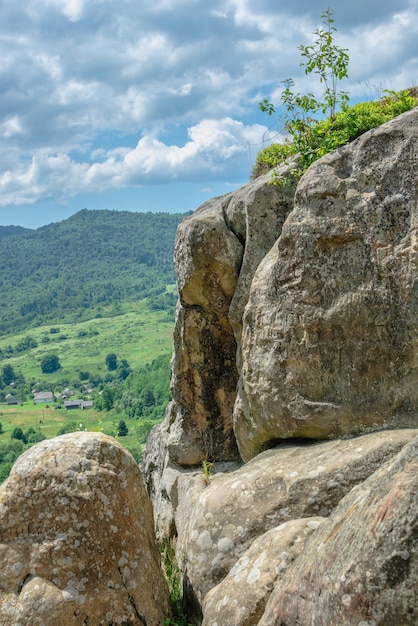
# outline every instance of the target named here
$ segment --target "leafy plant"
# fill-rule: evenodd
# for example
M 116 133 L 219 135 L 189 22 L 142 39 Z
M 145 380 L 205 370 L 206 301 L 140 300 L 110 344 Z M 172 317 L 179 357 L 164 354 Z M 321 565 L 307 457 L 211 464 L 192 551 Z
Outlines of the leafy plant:
M 175 554 L 175 545 L 173 540 L 166 540 L 160 544 L 160 550 L 162 567 L 167 583 L 169 591 L 172 613 L 172 617 L 165 618 L 164 626 L 190 626 L 183 608 L 183 593 L 182 589 L 181 576 Z
M 205 483 L 207 486 L 210 482 L 210 480 L 212 469 L 213 464 L 206 459 L 205 458 L 202 462 L 202 467 Z
M 307 105 L 312 107 L 312 111 L 317 107 L 332 120 L 334 119 L 337 105 L 339 103 L 343 105 L 348 102 L 348 96 L 346 92 L 337 92 L 338 81 L 348 77 L 348 69 L 349 57 L 346 49 L 341 48 L 337 46 L 334 40 L 334 34 L 336 31 L 332 17 L 333 12 L 329 7 L 321 16 L 324 28 L 318 28 L 313 32 L 317 37 L 313 45 L 305 46 L 302 45 L 297 48 L 301 51 L 302 56 L 307 60 L 300 64 L 305 67 L 305 74 L 315 73 L 319 75 L 319 80 L 325 87 L 322 103 L 308 100 Z
M 311 163 L 326 154 L 350 142 L 369 130 L 376 127 L 413 108 L 418 105 L 418 99 L 412 95 L 408 89 L 397 92 L 393 91 L 385 91 L 383 97 L 378 100 L 359 103 L 351 107 L 347 105 L 341 111 L 336 113 L 334 120 L 329 118 L 316 122 L 310 129 L 306 149 L 302 154 L 298 150 L 298 142 L 279 144 L 273 144 L 259 151 L 253 170 L 253 178 L 265 173 L 267 168 L 271 169 L 281 164 L 290 156 L 298 156 L 298 167 L 294 174 L 299 177 L 304 173 Z M 277 176 L 273 175 L 272 183 L 284 184 Z
M 317 157 L 312 142 L 312 132 L 318 122 L 315 116 L 319 113 L 327 114 L 332 122 L 335 117 L 337 103 L 347 106 L 348 98 L 346 92 L 338 91 L 338 82 L 348 76 L 348 67 L 349 57 L 346 49 L 340 48 L 335 42 L 334 37 L 336 30 L 332 16 L 333 12 L 328 8 L 321 16 L 324 26 L 313 31 L 317 38 L 312 45 L 298 47 L 304 60 L 301 64 L 305 69 L 305 74 L 318 73 L 320 83 L 324 86 L 322 100 L 318 100 L 312 93 L 304 94 L 294 91 L 294 79 L 288 78 L 283 81 L 284 89 L 281 96 L 281 100 L 286 110 L 284 128 L 291 138 L 288 150 L 293 154 L 299 153 L 299 171 L 300 175 Z M 259 105 L 261 110 L 272 116 L 276 110 L 275 105 L 265 98 Z

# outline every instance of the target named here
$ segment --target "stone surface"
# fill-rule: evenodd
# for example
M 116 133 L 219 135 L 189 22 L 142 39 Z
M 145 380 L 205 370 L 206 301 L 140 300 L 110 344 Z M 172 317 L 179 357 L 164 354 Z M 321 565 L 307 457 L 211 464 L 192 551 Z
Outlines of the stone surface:
M 313 517 L 286 522 L 255 539 L 245 554 L 240 558 L 220 584 L 211 590 L 205 597 L 203 605 L 203 619 L 202 626 L 222 626 L 226 625 L 243 626 L 254 626 L 263 615 L 267 601 L 277 580 L 281 578 L 295 558 L 299 555 L 309 535 L 318 528 L 324 518 Z
M 174 475 L 180 475 L 183 467 L 200 466 L 203 460 L 220 462 L 240 459 L 233 430 L 233 414 L 239 371 L 242 317 L 252 279 L 258 265 L 275 241 L 292 206 L 294 188 L 290 185 L 284 189 L 270 184 L 270 175 L 265 175 L 235 192 L 208 202 L 182 223 L 178 230 L 175 248 L 175 264 L 178 282 L 179 295 L 174 336 L 173 370 L 171 386 L 173 401 L 167 409 L 164 421 L 151 432 L 144 453 L 143 471 L 156 514 L 157 532 L 161 538 L 175 535 L 175 507 L 169 494 L 176 491 Z M 282 177 L 292 168 L 286 167 Z
M 18 459 L 8 479 L 0 488 L 0 623 L 4 626 L 58 626 L 103 625 L 132 624 L 136 626 L 161 626 L 169 613 L 168 592 L 160 567 L 153 527 L 153 513 L 139 470 L 132 456 L 116 440 L 99 433 L 79 432 L 44 441 L 31 448 Z
M 342 626 L 416 626 L 418 620 L 418 437 L 395 457 L 347 495 L 332 514 L 309 539 L 302 553 L 274 589 L 264 615 L 257 626 L 328 626 L 333 623 Z
M 322 158 L 311 166 L 298 184 L 293 210 L 284 225 L 279 239 L 257 268 L 243 319 L 242 350 L 242 381 L 234 413 L 235 431 L 241 456 L 247 461 L 274 440 L 293 437 L 330 438 L 384 426 L 415 426 L 418 406 L 417 334 L 418 184 L 418 112 L 417 108 L 365 134 L 354 142 Z
M 406 430 L 380 432 L 349 439 L 343 439 L 321 443 L 285 444 L 275 449 L 265 451 L 236 471 L 213 476 L 210 483 L 198 496 L 196 503 L 188 508 L 189 519 L 178 539 L 178 553 L 181 569 L 184 573 L 190 600 L 195 604 L 203 601 L 205 595 L 225 577 L 231 568 L 258 536 L 286 521 L 311 516 L 328 516 L 342 498 L 357 484 L 363 481 L 385 461 L 393 456 L 416 435 L 418 430 Z
M 177 277 L 180 301 L 177 310 L 174 337 L 172 388 L 173 406 L 164 426 L 170 460 L 178 464 L 187 466 L 199 464 L 204 458 L 226 460 L 238 456 L 233 430 L 232 415 L 237 379 L 235 360 L 236 346 L 231 326 L 228 319 L 229 306 L 235 289 L 242 260 L 243 247 L 236 235 L 226 226 L 223 209 L 230 199 L 226 196 L 206 203 L 179 226 L 176 239 L 174 260 Z

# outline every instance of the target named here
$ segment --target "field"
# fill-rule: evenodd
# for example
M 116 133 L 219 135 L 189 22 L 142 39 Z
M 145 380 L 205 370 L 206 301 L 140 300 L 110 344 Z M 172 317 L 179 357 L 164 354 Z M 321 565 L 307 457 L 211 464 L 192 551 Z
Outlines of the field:
M 138 463 L 142 457 L 142 452 L 148 433 L 152 426 L 158 423 L 147 420 L 129 419 L 124 416 L 119 415 L 114 411 L 109 412 L 90 410 L 72 410 L 58 409 L 51 405 L 34 405 L 32 401 L 11 407 L 0 403 L 0 422 L 2 429 L 0 436 L 0 449 L 8 447 L 15 440 L 10 438 L 14 428 L 19 427 L 25 432 L 30 428 L 40 432 L 48 439 L 56 436 L 59 429 L 70 422 L 74 423 L 74 430 L 85 430 L 93 432 L 103 432 L 114 437 L 132 453 Z M 124 420 L 128 428 L 128 435 L 117 437 L 117 429 L 120 419 Z M 3 467 L 0 461 L 0 482 L 6 476 L 10 467 Z
M 80 371 L 88 372 L 92 376 L 105 376 L 107 369 L 104 359 L 108 353 L 115 353 L 119 359 L 126 359 L 133 370 L 146 364 L 158 356 L 172 352 L 172 339 L 174 322 L 168 318 L 167 312 L 162 310 L 150 311 L 145 300 L 135 303 L 121 303 L 118 315 L 111 317 L 101 317 L 78 323 L 49 325 L 28 329 L 21 333 L 0 338 L 0 350 L 6 351 L 9 345 L 13 348 L 26 338 L 31 336 L 36 342 L 38 347 L 20 352 L 14 351 L 11 357 L 0 359 L 0 369 L 7 364 L 11 365 L 15 371 L 22 374 L 26 380 L 44 381 L 55 384 L 64 379 L 68 381 L 78 380 Z M 62 368 L 53 374 L 42 374 L 40 362 L 47 353 L 57 354 Z
M 146 301 L 134 303 L 119 303 L 116 316 L 114 304 L 109 312 L 104 309 L 101 317 L 77 323 L 48 325 L 27 329 L 21 333 L 0 338 L 0 374 L 6 365 L 11 365 L 17 376 L 23 377 L 26 382 L 26 393 L 21 397 L 21 390 L 16 390 L 17 395 L 24 401 L 21 405 L 9 405 L 0 402 L 0 482 L 7 476 L 12 463 L 23 446 L 21 442 L 11 437 L 12 430 L 19 426 L 25 434 L 29 428 L 41 433 L 46 438 L 55 437 L 64 425 L 69 431 L 79 430 L 101 431 L 118 439 L 122 445 L 129 449 L 137 461 L 141 461 L 143 448 L 149 431 L 159 420 L 147 418 L 131 418 L 114 408 L 109 411 L 72 409 L 67 411 L 60 403 L 34 405 L 30 391 L 34 386 L 40 389 L 50 388 L 56 392 L 83 380 L 105 379 L 109 372 L 106 362 L 106 354 L 115 353 L 119 361 L 126 360 L 133 371 L 137 371 L 161 355 L 167 355 L 172 352 L 173 330 L 174 324 L 169 311 L 151 310 Z M 48 352 L 58 355 L 61 367 L 58 371 L 48 374 L 42 373 L 41 360 Z M 128 433 L 124 436 L 117 436 L 119 420 L 126 422 Z M 17 346 L 27 343 L 28 336 L 32 339 L 31 344 L 37 346 L 18 351 Z M 13 387 L 7 387 L 5 391 L 13 393 Z

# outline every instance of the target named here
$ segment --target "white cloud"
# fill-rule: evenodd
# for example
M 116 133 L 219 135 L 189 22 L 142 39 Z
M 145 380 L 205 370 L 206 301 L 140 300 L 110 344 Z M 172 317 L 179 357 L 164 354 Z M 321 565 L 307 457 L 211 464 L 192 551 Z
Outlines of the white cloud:
M 28 162 L 22 164 L 13 171 L 9 171 L 0 176 L 0 207 L 12 204 L 28 204 L 51 195 L 61 202 L 68 196 L 75 196 L 81 189 L 91 192 L 101 192 L 107 189 L 176 180 L 209 180 L 217 177 L 219 171 L 228 176 L 241 176 L 243 161 L 250 145 L 255 144 L 259 145 L 266 130 L 264 126 L 256 124 L 245 126 L 242 122 L 226 118 L 219 120 L 204 120 L 188 129 L 189 140 L 182 146 L 166 144 L 153 135 L 143 136 L 134 148 L 119 148 L 106 151 L 94 151 L 95 162 L 76 162 L 65 154 L 50 155 L 41 150 Z
M 140 2 L 133 0 L 6 0 L 0 3 L 0 205 L 30 203 L 43 198 L 64 199 L 80 192 L 175 180 L 231 180 L 248 172 L 248 149 L 253 155 L 268 135 L 269 119 L 261 116 L 257 103 L 264 97 L 280 98 L 280 81 L 292 75 L 299 90 L 317 90 L 316 78 L 304 76 L 297 45 L 310 42 L 324 7 L 323 0 L 302 0 L 292 3 L 281 0 L 191 0 Z M 338 44 L 350 50 L 350 77 L 344 88 L 354 95 L 369 95 L 367 84 L 384 84 L 392 89 L 418 84 L 418 8 L 416 0 L 352 0 L 335 7 Z

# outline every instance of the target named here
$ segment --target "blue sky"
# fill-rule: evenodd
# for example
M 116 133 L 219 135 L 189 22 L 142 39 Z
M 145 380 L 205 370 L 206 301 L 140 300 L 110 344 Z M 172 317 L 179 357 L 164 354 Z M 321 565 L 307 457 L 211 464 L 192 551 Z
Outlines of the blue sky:
M 321 92 L 314 77 L 305 77 L 297 45 L 310 43 L 328 2 L 308 0 L 151 0 L 0 0 L 0 225 L 16 224 L 32 228 L 64 219 L 82 208 L 180 212 L 192 210 L 211 197 L 223 194 L 248 182 L 257 150 L 272 140 L 271 119 L 259 111 L 257 103 L 265 97 L 280 102 L 280 81 L 292 76 L 299 91 Z M 418 0 L 334 0 L 333 7 L 339 46 L 348 48 L 350 57 L 349 79 L 341 85 L 353 99 L 377 97 L 383 89 L 399 89 L 418 84 Z

